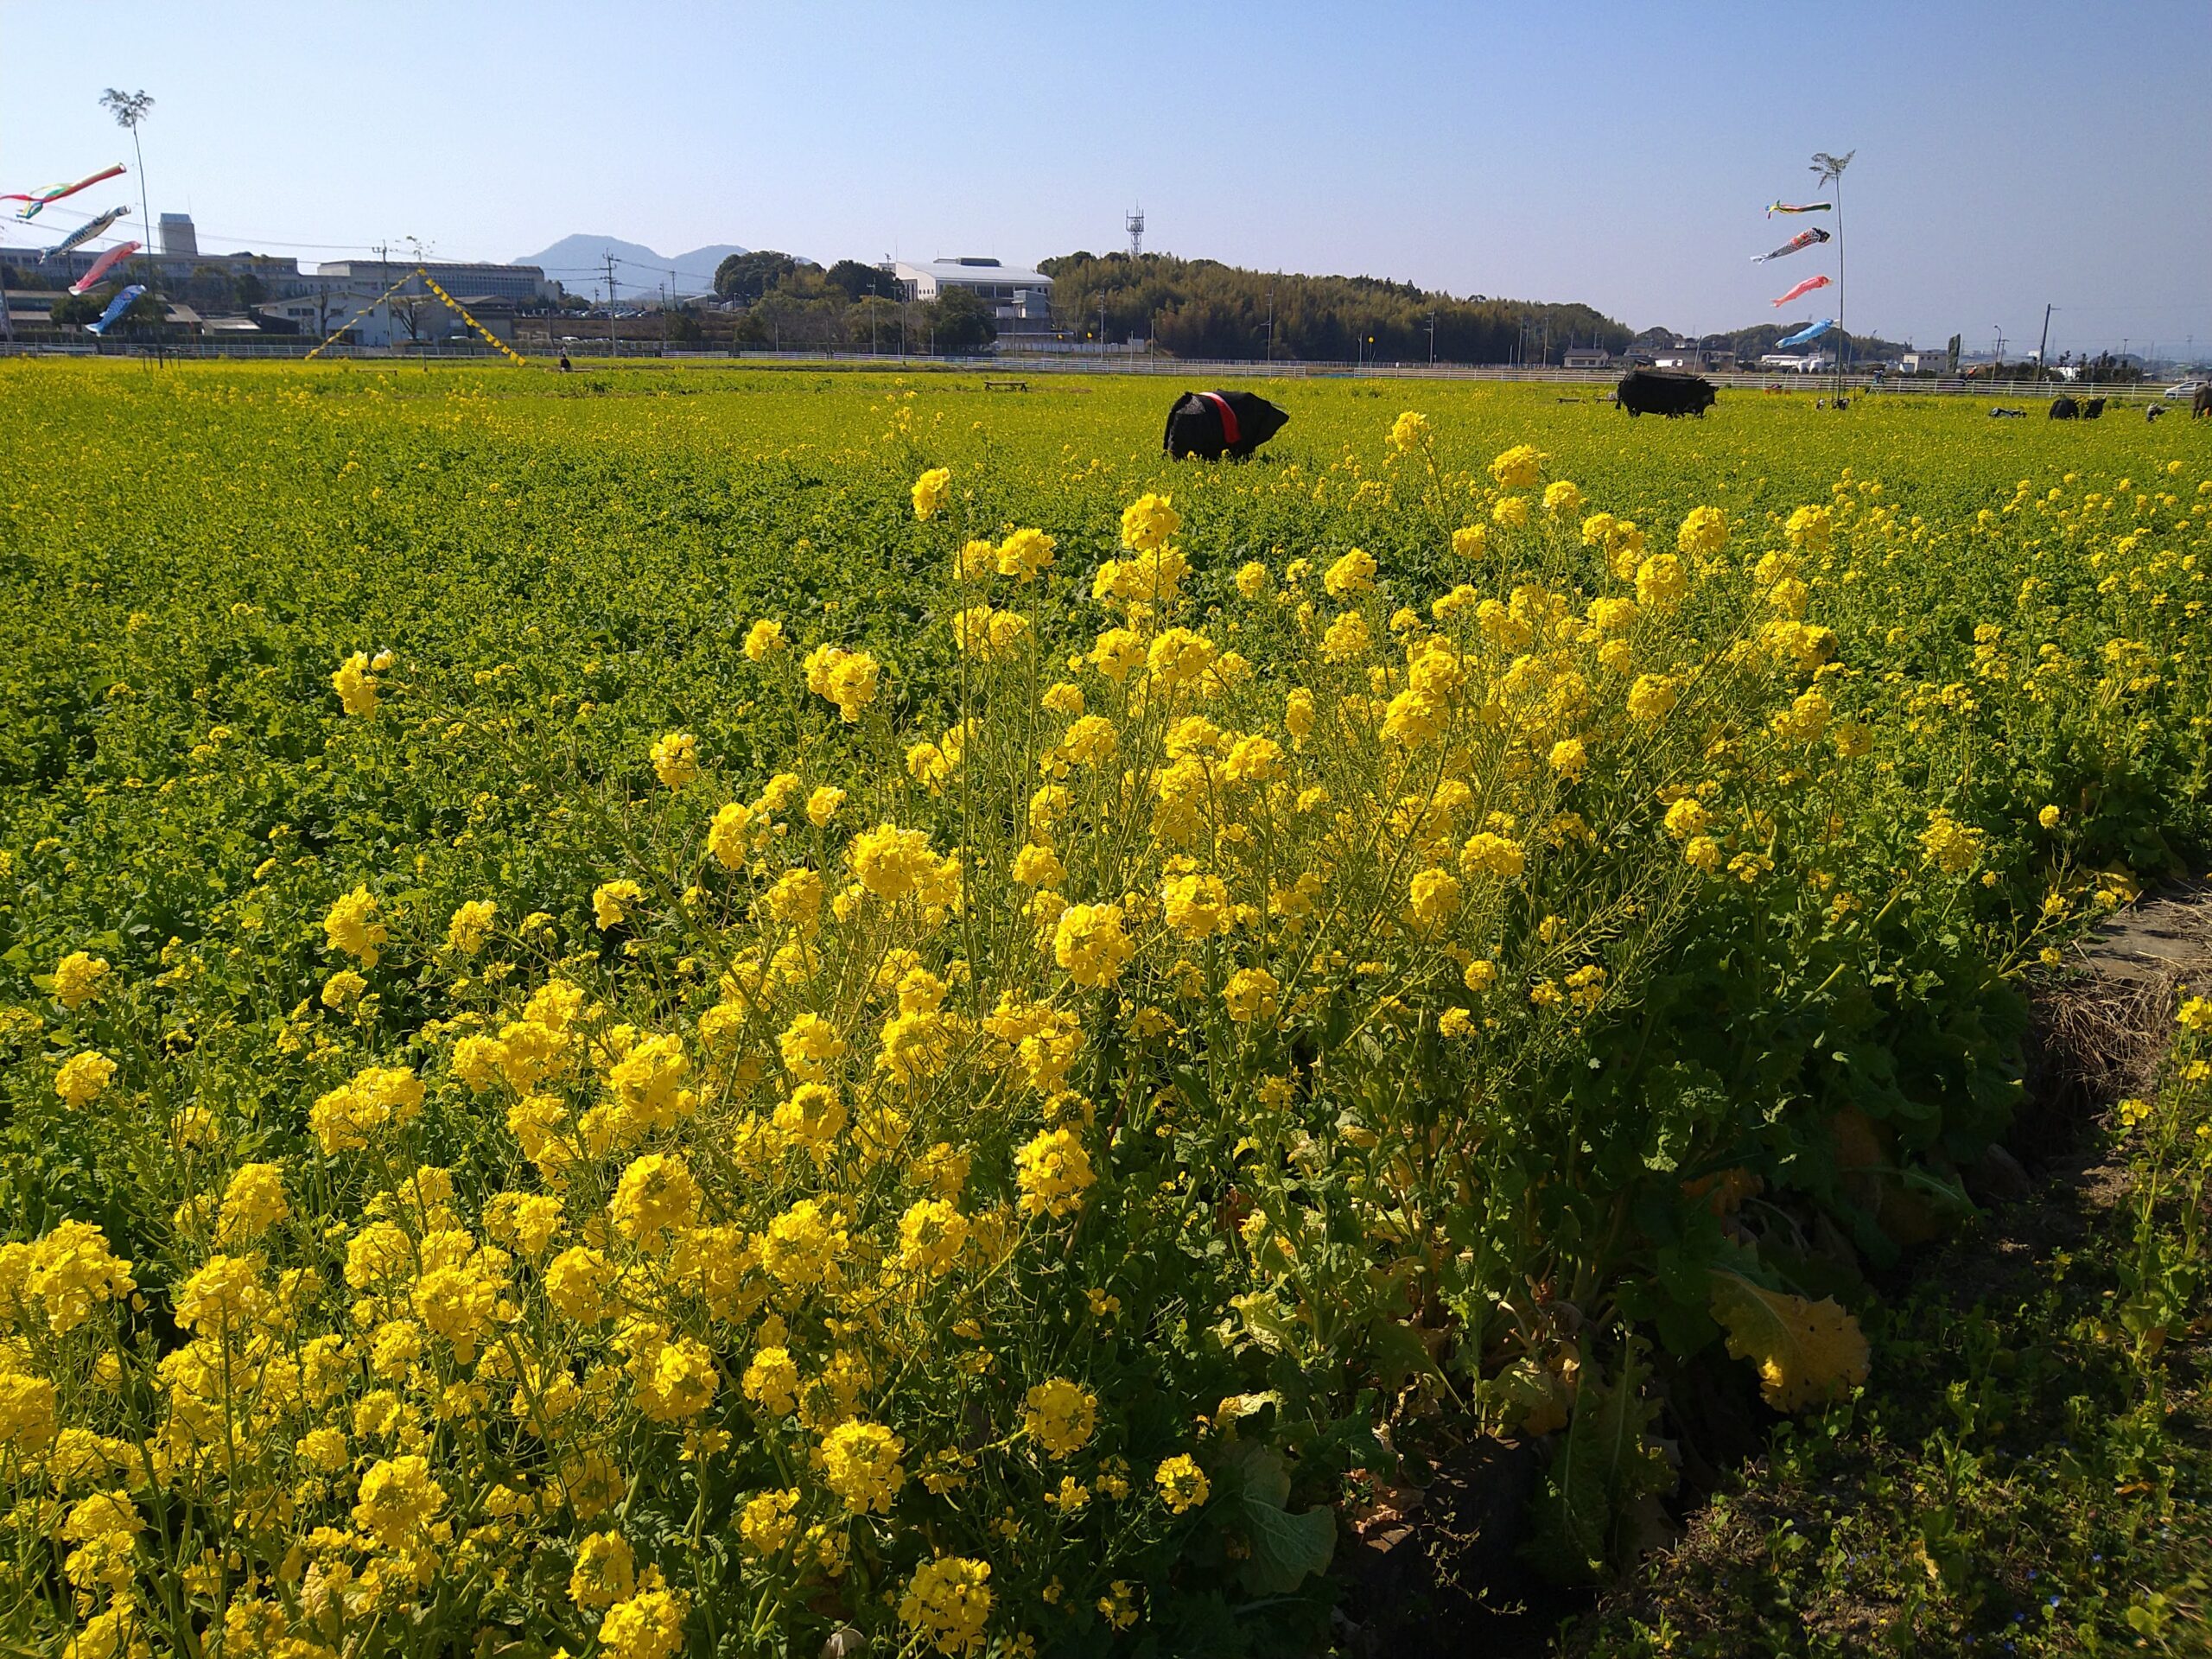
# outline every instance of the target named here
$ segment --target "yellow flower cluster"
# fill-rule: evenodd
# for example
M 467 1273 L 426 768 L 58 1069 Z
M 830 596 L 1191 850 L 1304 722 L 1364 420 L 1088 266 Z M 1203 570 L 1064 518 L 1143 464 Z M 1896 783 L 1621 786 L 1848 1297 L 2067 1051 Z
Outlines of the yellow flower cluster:
M 1777 1408 L 1815 1406 L 1866 1376 L 1866 1344 L 1848 1312 L 1784 1290 L 1785 1254 L 1749 1249 L 1767 1217 L 1808 1200 L 1765 1154 L 1831 1135 L 1846 1183 L 1881 1184 L 1910 1155 L 1885 1126 L 1718 1097 L 1675 1053 L 1589 1066 L 1659 973 L 1746 946 L 1865 961 L 1869 913 L 1893 930 L 1940 902 L 1963 933 L 2000 925 L 1981 881 L 1897 880 L 1901 864 L 2004 880 L 2032 863 L 2062 913 L 2130 890 L 2125 870 L 2079 872 L 2117 810 L 2078 769 L 2054 766 L 1996 811 L 2001 778 L 2080 715 L 2106 755 L 2149 752 L 2196 615 L 2186 505 L 2136 507 L 2132 489 L 2007 509 L 2050 540 L 2018 575 L 2099 592 L 2130 631 L 2083 642 L 2035 587 L 1925 683 L 1891 664 L 1946 659 L 1897 574 L 1946 551 L 1862 480 L 1788 514 L 1747 487 L 1688 510 L 1669 543 L 1592 505 L 1532 442 L 1468 466 L 1413 411 L 1339 461 L 1191 475 L 1174 497 L 1124 490 L 1117 545 L 1019 493 L 923 470 L 903 391 L 881 488 L 836 488 L 895 518 L 933 585 L 896 686 L 806 564 L 807 620 L 751 621 L 729 685 L 756 721 L 716 709 L 711 773 L 670 689 L 512 698 L 487 666 L 471 696 L 416 685 L 379 720 L 330 730 L 328 753 L 395 789 L 485 753 L 513 776 L 512 797 L 436 798 L 438 836 L 384 863 L 341 840 L 258 848 L 203 925 L 237 942 L 137 945 L 79 919 L 4 1033 L 45 1032 L 56 1103 L 135 1126 L 158 1207 L 119 1249 L 162 1255 L 155 1319 L 105 1234 L 73 1220 L 0 1248 L 0 1476 L 39 1619 L 86 1656 L 206 1647 L 319 1659 L 399 1639 L 457 1651 L 487 1630 L 636 1659 L 837 1630 L 915 1653 L 1019 1653 L 1110 1642 L 1179 1591 L 1175 1560 L 1223 1560 L 1242 1586 L 1250 1527 L 1291 1503 L 1289 1403 L 1256 1379 L 1299 1376 L 1339 1419 L 1386 1376 L 1408 1417 L 1451 1408 L 1431 1373 L 1472 1371 L 1485 1427 L 1550 1434 L 1616 1377 L 1605 1215 L 1665 1218 L 1774 1280 L 1754 1286 L 1690 1259 L 1662 1294 L 1702 1295 Z M 228 1007 L 257 930 L 315 939 L 327 955 L 287 988 L 265 1055 Z M 618 782 L 586 798 L 537 752 L 556 730 Z M 1542 1191 L 1600 1224 L 1545 1229 L 1480 1195 Z M 376 710 L 378 662 L 360 657 L 334 683 L 350 714 Z M 79 851 L 57 836 L 20 855 L 44 881 Z M 1662 524 L 1699 498 L 1688 486 L 1638 493 Z M 1972 823 L 1942 768 L 1973 754 Z M 269 1086 L 214 1086 L 251 1051 Z M 1268 1566 L 1317 1529 L 1287 1513 Z M 1450 1310 L 1498 1312 L 1478 1344 Z M 2212 1011 L 2190 999 L 2183 1035 L 2212 1036 Z

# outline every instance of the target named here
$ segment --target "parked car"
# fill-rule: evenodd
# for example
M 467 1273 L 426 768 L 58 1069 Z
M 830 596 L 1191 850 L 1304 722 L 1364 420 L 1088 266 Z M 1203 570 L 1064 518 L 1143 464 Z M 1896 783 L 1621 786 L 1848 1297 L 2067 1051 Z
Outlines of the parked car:
M 2167 388 L 2163 395 L 2167 399 L 2179 399 L 2192 398 L 2204 383 L 2199 380 L 2192 379 L 2178 383 Z

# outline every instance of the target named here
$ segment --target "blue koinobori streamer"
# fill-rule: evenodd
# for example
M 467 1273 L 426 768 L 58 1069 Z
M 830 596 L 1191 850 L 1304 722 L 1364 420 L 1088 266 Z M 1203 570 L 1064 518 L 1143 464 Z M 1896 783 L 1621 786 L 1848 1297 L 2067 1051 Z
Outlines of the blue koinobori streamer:
M 1832 317 L 1819 321 L 1797 333 L 1777 341 L 1777 347 L 1793 346 L 1810 342 L 1824 335 L 1837 327 L 1836 319 Z
M 88 332 L 99 336 L 130 308 L 137 299 L 148 291 L 144 284 L 130 284 L 120 290 L 111 301 L 99 319 L 87 326 Z

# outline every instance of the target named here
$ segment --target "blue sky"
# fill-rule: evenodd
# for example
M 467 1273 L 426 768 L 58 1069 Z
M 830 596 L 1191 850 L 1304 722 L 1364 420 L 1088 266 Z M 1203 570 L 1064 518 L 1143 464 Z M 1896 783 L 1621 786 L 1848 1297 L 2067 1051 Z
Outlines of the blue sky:
M 1847 150 L 1847 319 L 1855 332 L 2033 345 L 2046 301 L 2057 304 L 2051 348 L 2212 346 L 2211 3 L 2156 0 L 2112 7 L 1862 1 L 1820 12 L 1769 5 L 1102 4 L 679 3 L 261 4 L 110 0 L 80 20 L 15 9 L 0 86 L 0 174 L 21 189 L 129 158 L 128 141 L 96 104 L 104 86 L 144 87 L 158 101 L 143 131 L 154 211 L 192 211 L 204 245 L 334 257 L 413 234 L 446 257 L 511 257 L 574 231 L 623 237 L 671 252 L 715 241 L 781 247 L 815 257 L 995 254 L 1011 262 L 1121 244 L 1122 211 L 1141 200 L 1153 248 L 1262 267 L 1384 275 L 1452 291 L 1586 302 L 1631 324 L 1703 330 L 1827 312 L 1816 294 L 1777 314 L 1767 302 L 1834 259 L 1814 251 L 1766 267 L 1748 261 L 1808 220 L 1764 220 L 1762 205 L 1810 189 L 1809 153 Z M 73 226 L 60 209 L 137 198 L 121 180 L 49 211 L 40 226 Z

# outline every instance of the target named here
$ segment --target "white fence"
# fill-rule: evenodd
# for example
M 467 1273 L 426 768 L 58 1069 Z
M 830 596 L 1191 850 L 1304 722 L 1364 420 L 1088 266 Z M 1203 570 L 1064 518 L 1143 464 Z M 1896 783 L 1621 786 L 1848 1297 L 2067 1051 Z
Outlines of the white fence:
M 779 365 L 830 365 L 894 372 L 950 370 L 1004 377 L 1084 374 L 1136 375 L 1187 379 L 1264 378 L 1529 382 L 1610 391 L 1624 370 L 1570 370 L 1554 366 L 1388 362 L 1311 362 L 1198 359 L 1130 352 L 936 356 L 880 353 L 715 349 L 602 339 L 577 339 L 542 349 L 533 341 L 516 348 L 542 365 L 564 353 L 574 359 L 602 359 Z M 1900 377 L 1853 370 L 1840 380 L 1845 395 L 1966 396 L 2000 400 L 2034 401 L 2063 394 L 2125 402 L 2159 401 L 2164 391 L 2164 381 L 2107 385 L 2084 382 L 1993 382 L 1960 378 Z M 316 343 L 304 339 L 208 340 L 156 346 L 121 341 L 0 346 L 0 357 L 40 356 L 295 359 L 305 357 Z M 354 347 L 341 341 L 323 350 L 320 360 L 359 359 L 382 362 L 501 360 L 490 348 L 480 345 L 389 348 Z M 1834 395 L 1839 387 L 1835 373 L 1711 372 L 1703 377 L 1721 390 Z

